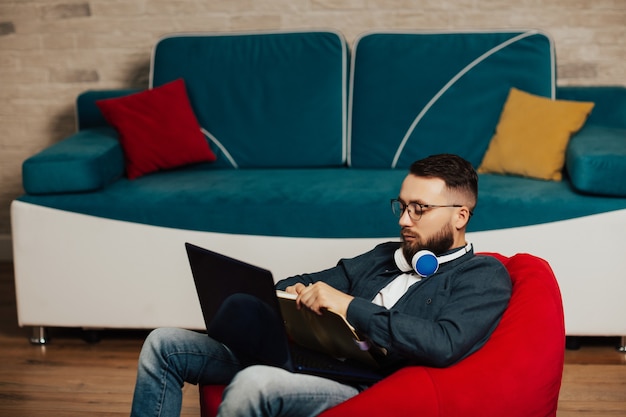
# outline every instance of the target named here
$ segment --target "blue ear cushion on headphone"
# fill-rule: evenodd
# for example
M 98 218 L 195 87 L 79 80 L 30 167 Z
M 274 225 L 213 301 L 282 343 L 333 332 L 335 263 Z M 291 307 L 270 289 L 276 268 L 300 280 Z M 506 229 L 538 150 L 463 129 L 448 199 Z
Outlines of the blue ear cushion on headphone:
M 416 253 L 413 257 L 412 261 L 412 265 L 415 272 L 422 277 L 427 277 L 437 272 L 439 266 L 439 262 L 437 256 L 433 252 L 426 250 L 421 250 Z

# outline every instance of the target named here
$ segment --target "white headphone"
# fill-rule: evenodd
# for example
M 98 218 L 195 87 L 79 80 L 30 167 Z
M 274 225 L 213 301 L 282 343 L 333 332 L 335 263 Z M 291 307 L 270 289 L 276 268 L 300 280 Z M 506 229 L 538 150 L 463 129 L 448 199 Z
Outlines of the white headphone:
M 421 250 L 416 253 L 409 264 L 404 256 L 401 248 L 397 249 L 394 254 L 394 260 L 398 268 L 403 272 L 409 272 L 413 271 L 423 278 L 430 276 L 437 272 L 439 265 L 459 258 L 472 250 L 472 245 L 470 241 L 465 247 L 461 248 L 456 251 L 446 255 L 438 257 L 432 252 L 428 250 Z

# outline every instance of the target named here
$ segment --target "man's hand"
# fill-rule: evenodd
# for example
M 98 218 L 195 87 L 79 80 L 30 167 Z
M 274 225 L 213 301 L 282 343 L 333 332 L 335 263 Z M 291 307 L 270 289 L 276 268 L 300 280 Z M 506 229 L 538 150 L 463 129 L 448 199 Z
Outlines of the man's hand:
M 288 293 L 294 294 L 298 294 L 306 287 L 304 284 L 300 283 L 296 283 L 295 285 L 286 287 L 284 291 Z
M 305 306 L 320 315 L 325 308 L 346 317 L 348 307 L 353 297 L 338 290 L 323 282 L 317 282 L 308 286 L 298 283 L 285 289 L 286 292 L 299 294 L 296 300 L 298 307 Z

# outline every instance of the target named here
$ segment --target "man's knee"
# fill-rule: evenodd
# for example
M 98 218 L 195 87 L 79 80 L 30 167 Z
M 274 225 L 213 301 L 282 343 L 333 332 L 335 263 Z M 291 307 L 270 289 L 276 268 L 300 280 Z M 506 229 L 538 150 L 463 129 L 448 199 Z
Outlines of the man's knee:
M 159 328 L 150 332 L 144 342 L 139 358 L 139 365 L 149 367 L 167 360 L 168 355 L 172 349 L 176 349 L 176 342 L 180 336 L 180 329 L 170 328 Z
M 285 380 L 285 375 L 286 371 L 280 368 L 270 366 L 258 365 L 254 365 L 246 368 L 237 373 L 229 387 L 233 391 L 238 391 L 250 394 L 255 393 L 261 396 L 271 395 L 275 391 L 281 392 L 281 382 Z
M 224 397 L 220 407 L 220 415 L 259 415 L 259 412 L 264 415 L 268 414 L 271 400 L 280 396 L 285 378 L 285 371 L 279 368 L 260 365 L 255 365 L 246 368 L 238 372 L 226 389 L 224 393 Z
M 158 352 L 163 350 L 165 344 L 171 339 L 170 335 L 174 329 L 162 328 L 157 329 L 153 330 L 149 333 L 144 342 L 142 349 L 142 355 L 145 351 Z

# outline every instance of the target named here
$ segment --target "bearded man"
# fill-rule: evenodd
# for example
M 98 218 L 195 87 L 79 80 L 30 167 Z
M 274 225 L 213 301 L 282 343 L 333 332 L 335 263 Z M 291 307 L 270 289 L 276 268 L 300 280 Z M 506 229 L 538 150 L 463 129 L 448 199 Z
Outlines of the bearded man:
M 443 153 L 414 162 L 402 184 L 398 197 L 390 201 L 392 211 L 399 219 L 402 241 L 380 244 L 370 251 L 354 258 L 340 260 L 336 267 L 316 273 L 295 276 L 278 282 L 276 288 L 296 294 L 298 306 L 320 313 L 327 308 L 339 313 L 382 354 L 378 355 L 379 369 L 383 374 L 389 374 L 405 366 L 420 365 L 447 367 L 462 360 L 482 347 L 495 329 L 510 299 L 511 281 L 506 269 L 494 257 L 474 255 L 473 247 L 465 238 L 466 228 L 477 202 L 478 177 L 471 164 L 458 156 Z M 179 329 L 157 329 L 148 336 L 141 353 L 132 412 L 132 416 L 179 416 L 183 383 L 228 384 L 219 411 L 219 416 L 314 416 L 366 389 L 368 385 L 347 383 L 317 376 L 289 372 L 279 367 L 245 364 L 226 346 L 203 334 Z

